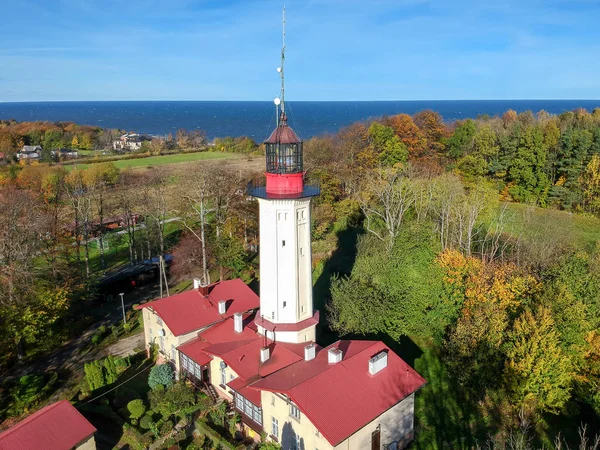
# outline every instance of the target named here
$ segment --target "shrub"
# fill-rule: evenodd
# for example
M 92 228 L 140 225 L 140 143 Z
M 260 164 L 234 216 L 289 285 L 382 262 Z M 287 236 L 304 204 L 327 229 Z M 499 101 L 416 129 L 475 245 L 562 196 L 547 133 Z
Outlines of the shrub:
M 138 399 L 130 401 L 127 405 L 127 409 L 129 410 L 131 419 L 138 419 L 143 416 L 146 411 L 146 407 L 144 404 L 143 400 L 139 399 Z
M 98 345 L 100 342 L 102 338 L 102 337 L 100 334 L 96 333 L 92 335 L 91 341 L 93 345 Z
M 147 413 L 140 419 L 139 424 L 140 428 L 144 429 L 145 430 L 149 430 L 151 429 L 151 425 L 153 422 L 153 418 L 151 414 Z
M 169 364 L 160 364 L 162 365 L 157 365 L 152 368 L 149 375 L 148 383 L 151 389 L 155 389 L 158 385 L 169 387 L 173 384 L 174 376 L 174 372 L 172 368 Z
M 84 370 L 86 375 L 86 379 L 88 383 L 90 391 L 93 391 L 102 387 L 106 384 L 103 369 L 99 361 L 93 361 L 84 364 Z
M 114 356 L 110 355 L 104 360 L 105 378 L 106 384 L 111 384 L 115 382 L 118 378 L 118 374 L 116 366 L 114 360 Z
M 111 325 L 111 333 L 114 339 L 117 340 L 119 332 L 118 327 L 113 325 L 112 327 Z

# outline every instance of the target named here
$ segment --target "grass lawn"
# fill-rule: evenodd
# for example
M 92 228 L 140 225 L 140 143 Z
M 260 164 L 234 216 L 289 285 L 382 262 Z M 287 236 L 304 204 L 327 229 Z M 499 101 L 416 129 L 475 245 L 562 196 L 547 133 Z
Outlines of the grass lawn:
M 508 209 L 512 219 L 505 229 L 514 235 L 521 235 L 528 239 L 551 241 L 554 246 L 569 246 L 589 251 L 593 251 L 597 248 L 597 244 L 600 240 L 600 220 L 594 217 L 582 215 L 560 210 L 540 208 L 521 204 L 509 204 Z
M 206 160 L 223 159 L 235 158 L 239 156 L 231 153 L 217 152 L 199 152 L 195 153 L 186 153 L 158 156 L 152 156 L 144 158 L 128 159 L 113 161 L 114 165 L 120 169 L 143 167 L 148 167 L 160 165 Z M 88 168 L 91 164 L 75 164 L 66 167 L 73 168 L 84 169 Z

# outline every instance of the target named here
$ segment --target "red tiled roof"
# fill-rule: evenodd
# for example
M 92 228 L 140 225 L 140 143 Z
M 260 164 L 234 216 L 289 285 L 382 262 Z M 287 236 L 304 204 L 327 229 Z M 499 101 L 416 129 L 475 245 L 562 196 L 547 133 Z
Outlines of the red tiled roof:
M 302 360 L 252 384 L 250 388 L 285 393 L 290 396 L 300 409 L 331 444 L 335 446 L 387 410 L 423 386 L 426 382 L 418 373 L 380 341 L 340 341 L 327 348 L 318 351 L 315 359 L 308 361 Z M 382 351 L 388 351 L 388 366 L 373 376 L 368 371 L 368 359 Z M 336 364 L 329 364 L 327 350 L 333 347 L 341 349 L 343 353 L 343 360 Z
M 137 309 L 151 308 L 157 313 L 174 335 L 178 336 L 189 333 L 220 321 L 227 317 L 231 317 L 236 312 L 243 312 L 258 308 L 260 301 L 258 296 L 240 279 L 235 279 L 217 283 L 211 287 L 208 297 L 204 297 L 197 289 L 187 291 L 140 305 Z M 218 302 L 223 300 L 227 301 L 226 313 L 222 316 L 218 311 Z
M 66 399 L 45 407 L 0 434 L 0 450 L 38 450 L 42 448 L 46 450 L 69 450 L 96 433 L 96 428 L 81 415 Z
M 201 350 L 207 353 L 219 357 L 225 361 L 238 375 L 246 380 L 256 375 L 265 376 L 302 359 L 302 353 L 290 350 L 290 346 L 297 346 L 303 349 L 305 344 L 283 344 L 271 342 L 268 345 L 270 349 L 270 358 L 265 362 L 260 364 L 260 350 L 264 345 L 264 337 L 259 335 L 248 327 L 244 327 L 242 333 L 235 333 L 232 318 L 201 333 L 199 338 L 211 344 Z
M 202 350 L 209 344 L 197 338 L 195 338 L 179 346 L 178 350 L 190 358 L 198 364 L 202 366 L 210 363 L 213 358 Z
M 240 377 L 239 377 L 232 381 L 227 384 L 228 387 L 237 392 L 244 397 L 257 406 L 261 406 L 262 402 L 261 399 L 261 395 L 260 391 L 248 387 L 248 383 L 256 380 L 252 379 L 248 381 Z
M 300 322 L 296 323 L 275 323 L 261 317 L 260 316 L 260 309 L 254 322 L 258 326 L 260 326 L 270 331 L 299 331 L 308 328 L 312 326 L 316 326 L 319 322 L 320 315 L 320 311 L 317 310 L 312 316 Z

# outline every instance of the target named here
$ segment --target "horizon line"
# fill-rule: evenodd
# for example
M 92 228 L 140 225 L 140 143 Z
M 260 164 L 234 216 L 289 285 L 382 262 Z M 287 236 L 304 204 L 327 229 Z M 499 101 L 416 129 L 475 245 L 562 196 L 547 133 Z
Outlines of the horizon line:
M 400 99 L 382 100 L 378 99 L 370 100 L 356 100 L 352 99 L 346 100 L 287 100 L 287 102 L 296 103 L 306 102 L 317 103 L 338 103 L 351 102 L 355 103 L 364 102 L 377 102 L 381 103 L 388 102 L 447 102 L 470 101 L 479 102 L 492 101 L 496 102 L 527 101 L 571 101 L 600 102 L 600 98 L 595 99 L 581 98 L 522 98 L 500 99 L 496 98 L 476 99 L 460 99 Z M 0 100 L 0 104 L 46 103 L 83 103 L 87 102 L 102 103 L 131 102 L 129 103 L 142 102 L 208 102 L 216 103 L 239 102 L 266 103 L 272 103 L 272 100 L 218 100 L 174 99 L 169 100 L 161 99 L 138 99 L 134 100 L 124 99 L 118 99 L 116 100 Z

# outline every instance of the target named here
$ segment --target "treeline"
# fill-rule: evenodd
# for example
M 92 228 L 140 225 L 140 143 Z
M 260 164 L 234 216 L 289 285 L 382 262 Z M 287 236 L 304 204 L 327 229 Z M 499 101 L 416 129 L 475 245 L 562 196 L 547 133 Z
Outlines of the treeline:
M 417 366 L 429 383 L 417 396 L 417 445 L 427 448 L 437 446 L 474 447 L 492 438 L 494 448 L 511 448 L 510 440 L 521 440 L 523 447 L 552 446 L 557 435 L 572 437 L 581 421 L 595 422 L 600 414 L 600 273 L 597 269 L 600 256 L 597 248 L 584 248 L 575 240 L 564 239 L 574 231 L 565 227 L 530 229 L 546 211 L 533 207 L 515 209 L 510 200 L 596 213 L 592 206 L 598 197 L 589 193 L 598 185 L 597 176 L 600 109 L 591 114 L 579 110 L 557 116 L 508 113 L 499 118 L 481 118 L 446 126 L 439 115 L 428 110 L 412 117 L 402 114 L 366 124 L 355 124 L 334 135 L 312 139 L 305 144 L 309 180 L 320 184 L 323 194 L 315 200 L 314 219 L 315 257 L 332 260 L 318 265 L 317 275 L 332 277 L 326 306 L 329 328 L 339 335 L 365 335 L 383 337 L 401 348 L 411 339 L 423 354 Z M 329 246 L 333 234 L 345 245 L 358 232 L 356 251 L 340 248 L 349 259 L 338 261 Z
M 39 145 L 48 151 L 61 148 L 91 150 L 96 149 L 110 148 L 114 139 L 118 138 L 120 131 L 91 126 L 79 125 L 69 122 L 18 122 L 14 120 L 0 120 L 0 151 L 8 155 L 13 155 L 25 145 Z
M 598 172 L 600 165 L 600 107 L 591 113 L 581 109 L 566 112 L 557 116 L 541 111 L 534 115 L 530 110 L 519 114 L 511 110 L 498 117 L 483 116 L 446 125 L 440 115 L 432 111 L 423 111 L 412 117 L 406 114 L 387 117 L 369 124 L 358 123 L 344 129 L 335 135 L 314 138 L 306 143 L 307 152 L 318 153 L 320 148 L 336 150 L 313 156 L 314 168 L 331 163 L 327 158 L 336 157 L 338 162 L 356 170 L 387 166 L 408 161 L 419 169 L 433 174 L 451 170 L 468 182 L 473 183 L 482 178 L 490 180 L 505 200 L 600 214 Z

